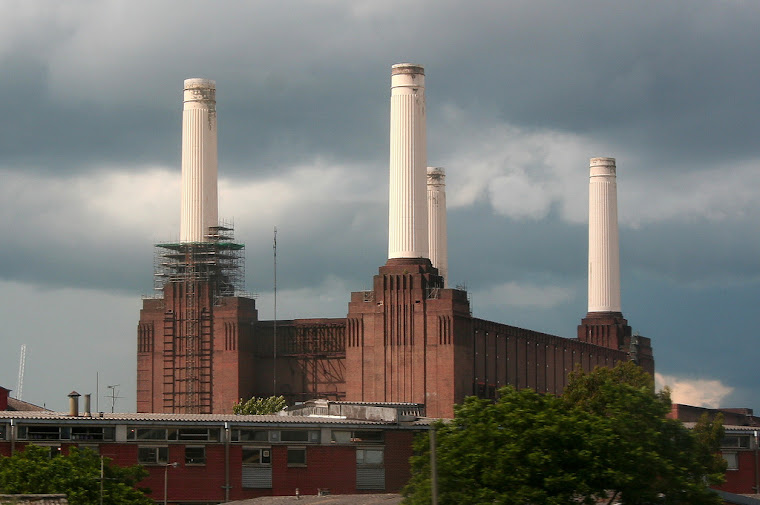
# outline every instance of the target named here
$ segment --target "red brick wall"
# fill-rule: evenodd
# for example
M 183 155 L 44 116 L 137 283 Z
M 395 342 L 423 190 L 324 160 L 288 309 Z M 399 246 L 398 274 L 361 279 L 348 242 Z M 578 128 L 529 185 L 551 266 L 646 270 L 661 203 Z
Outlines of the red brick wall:
M 754 450 L 737 451 L 738 459 L 738 470 L 727 470 L 726 475 L 726 482 L 722 485 L 716 488 L 731 493 L 742 494 L 753 494 L 757 492 L 754 487 L 756 483 L 756 454 Z
M 438 285 L 437 272 L 426 259 L 392 259 L 380 268 L 371 293 L 353 293 L 349 306 L 346 354 L 346 399 L 350 401 L 427 403 L 427 415 L 449 417 L 453 416 L 453 403 L 471 391 L 471 361 L 464 359 L 456 369 L 455 355 L 468 354 L 464 338 L 458 338 L 460 331 L 468 332 L 469 306 L 464 292 L 448 289 L 438 289 L 433 296 L 428 290 Z M 465 374 L 469 388 L 457 388 L 461 372 Z
M 386 492 L 399 492 L 408 481 L 411 476 L 410 471 L 409 459 L 412 455 L 412 444 L 415 433 L 406 431 L 385 431 L 385 450 Z
M 319 488 L 328 488 L 332 494 L 351 494 L 356 492 L 356 458 L 355 447 L 349 446 L 307 446 L 306 461 L 306 467 L 288 467 L 287 460 L 287 446 L 274 446 L 272 449 L 273 495 L 293 495 L 297 487 L 301 494 L 317 494 Z
M 578 365 L 588 372 L 597 366 L 613 367 L 617 362 L 629 359 L 626 352 L 511 326 L 473 318 L 476 372 L 474 380 L 488 392 L 508 384 L 518 388 L 528 388 L 560 395 L 567 383 L 567 376 Z
M 8 395 L 10 390 L 6 389 L 7 388 L 0 387 L 0 411 L 5 410 L 7 410 L 8 404 Z

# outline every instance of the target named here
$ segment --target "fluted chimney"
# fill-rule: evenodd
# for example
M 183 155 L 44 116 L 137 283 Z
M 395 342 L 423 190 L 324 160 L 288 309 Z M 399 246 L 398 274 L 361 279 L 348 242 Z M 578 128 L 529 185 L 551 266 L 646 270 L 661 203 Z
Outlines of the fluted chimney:
M 182 134 L 182 175 L 180 242 L 203 242 L 207 240 L 208 228 L 218 224 L 217 180 L 217 122 L 215 92 L 215 82 L 207 79 L 193 78 L 184 81 L 184 100 Z
M 429 258 L 426 183 L 426 131 L 425 76 L 423 66 L 403 62 L 392 66 L 391 81 L 389 217 L 389 247 L 388 258 Z
M 438 167 L 427 167 L 427 190 L 429 258 L 433 266 L 438 269 L 439 274 L 444 280 L 444 287 L 448 287 L 447 227 L 445 180 L 445 169 Z
M 614 158 L 599 158 L 590 159 L 589 206 L 588 313 L 621 313 L 619 247 L 617 209 L 616 163 Z

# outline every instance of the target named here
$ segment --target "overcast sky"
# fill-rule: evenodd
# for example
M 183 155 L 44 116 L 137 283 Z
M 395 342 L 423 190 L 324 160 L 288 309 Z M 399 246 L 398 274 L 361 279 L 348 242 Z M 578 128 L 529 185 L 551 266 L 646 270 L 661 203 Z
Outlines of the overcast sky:
M 246 244 L 246 289 L 257 294 L 260 319 L 272 318 L 272 229 L 278 228 L 278 317 L 345 317 L 350 292 L 366 289 L 387 257 L 388 126 L 390 66 L 407 61 L 425 65 L 428 120 L 428 165 L 446 167 L 449 211 L 449 264 L 451 285 L 467 285 L 475 316 L 572 338 L 586 310 L 588 159 L 599 155 L 617 158 L 623 311 L 635 331 L 652 339 L 659 382 L 674 387 L 674 400 L 694 404 L 760 408 L 756 320 L 760 289 L 760 44 L 760 2 L 736 0 L 610 1 L 294 0 L 285 2 L 98 0 L 57 2 L 0 0 L 0 296 L 0 385 L 16 390 L 20 345 L 27 344 L 23 399 L 63 411 L 67 392 L 95 393 L 97 372 L 100 378 L 99 410 L 110 409 L 106 386 L 118 384 L 117 412 L 135 409 L 136 328 L 142 295 L 152 294 L 153 244 L 178 238 L 182 85 L 186 77 L 216 79 L 219 126 L 219 216 L 234 221 L 237 238 Z

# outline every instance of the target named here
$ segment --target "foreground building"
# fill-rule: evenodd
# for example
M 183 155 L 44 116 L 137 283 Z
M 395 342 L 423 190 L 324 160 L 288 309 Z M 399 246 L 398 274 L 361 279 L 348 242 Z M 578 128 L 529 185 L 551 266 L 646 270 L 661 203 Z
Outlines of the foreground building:
M 723 416 L 723 423 L 725 435 L 721 445 L 720 451 L 727 464 L 726 479 L 725 483 L 716 488 L 727 492 L 746 495 L 760 495 L 760 417 L 754 415 L 753 410 L 748 408 L 708 408 L 679 404 L 673 404 L 669 417 L 682 421 L 686 426 L 693 427 L 700 418 L 705 415 L 712 419 L 719 414 Z
M 9 456 L 30 444 L 49 448 L 51 455 L 66 454 L 71 446 L 87 447 L 123 466 L 142 464 L 150 473 L 140 486 L 152 489 L 151 498 L 163 502 L 165 484 L 168 503 L 206 504 L 273 495 L 398 493 L 410 477 L 409 459 L 414 435 L 430 429 L 432 419 L 424 417 L 424 407 L 414 404 L 370 404 L 320 400 L 293 407 L 279 415 L 251 416 L 212 414 L 118 414 L 90 412 L 86 395 L 84 410 L 79 413 L 77 393 L 71 393 L 72 406 L 69 413 L 45 411 L 0 411 L 0 456 Z M 756 495 L 760 470 L 758 463 L 760 421 L 750 409 L 710 409 L 674 404 L 671 416 L 691 425 L 704 413 L 724 415 L 725 434 L 720 450 L 728 465 L 725 483 L 717 488 L 733 494 Z
M 52 454 L 66 454 L 71 446 L 86 447 L 112 459 L 119 466 L 142 465 L 151 473 L 139 486 L 152 489 L 151 498 L 162 502 L 165 483 L 170 503 L 218 503 L 261 496 L 328 493 L 341 494 L 399 492 L 409 478 L 409 461 L 414 433 L 428 429 L 429 421 L 420 417 L 423 413 L 421 406 L 409 404 L 370 406 L 360 404 L 316 402 L 284 415 L 255 416 L 186 414 L 123 414 L 79 412 L 76 406 L 70 413 L 50 412 L 0 412 L 0 455 L 9 456 L 30 444 L 48 447 Z
M 185 80 L 182 161 L 182 226 L 179 243 L 157 245 L 157 297 L 144 300 L 138 327 L 137 408 L 138 412 L 184 413 L 228 413 L 237 399 L 283 394 L 291 402 L 317 398 L 365 402 L 392 402 L 424 404 L 430 417 L 453 417 L 453 406 L 470 394 L 494 399 L 497 389 L 508 384 L 554 394 L 562 393 L 569 373 L 578 366 L 588 371 L 632 359 L 653 374 L 654 364 L 649 338 L 634 336 L 621 311 L 618 247 L 616 167 L 614 158 L 592 158 L 590 167 L 589 234 L 589 310 L 577 330 L 578 338 L 564 338 L 473 317 L 466 290 L 449 287 L 446 243 L 445 170 L 427 167 L 426 136 L 425 71 L 420 65 L 397 64 L 391 70 L 390 163 L 388 258 L 374 277 L 371 290 L 351 293 L 346 317 L 279 321 L 259 321 L 254 299 L 240 295 L 243 276 L 242 245 L 234 242 L 231 227 L 218 224 L 216 214 L 216 119 L 215 82 L 203 79 Z

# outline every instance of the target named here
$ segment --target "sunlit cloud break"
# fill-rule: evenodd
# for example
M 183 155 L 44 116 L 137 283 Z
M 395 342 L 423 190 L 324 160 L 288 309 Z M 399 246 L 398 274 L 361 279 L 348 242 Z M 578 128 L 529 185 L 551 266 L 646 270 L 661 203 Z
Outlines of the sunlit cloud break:
M 655 382 L 658 390 L 668 386 L 671 391 L 671 399 L 673 403 L 677 403 L 709 408 L 716 408 L 720 407 L 723 399 L 734 391 L 733 387 L 727 386 L 718 380 L 700 379 L 694 379 L 664 375 L 659 373 L 655 373 Z

